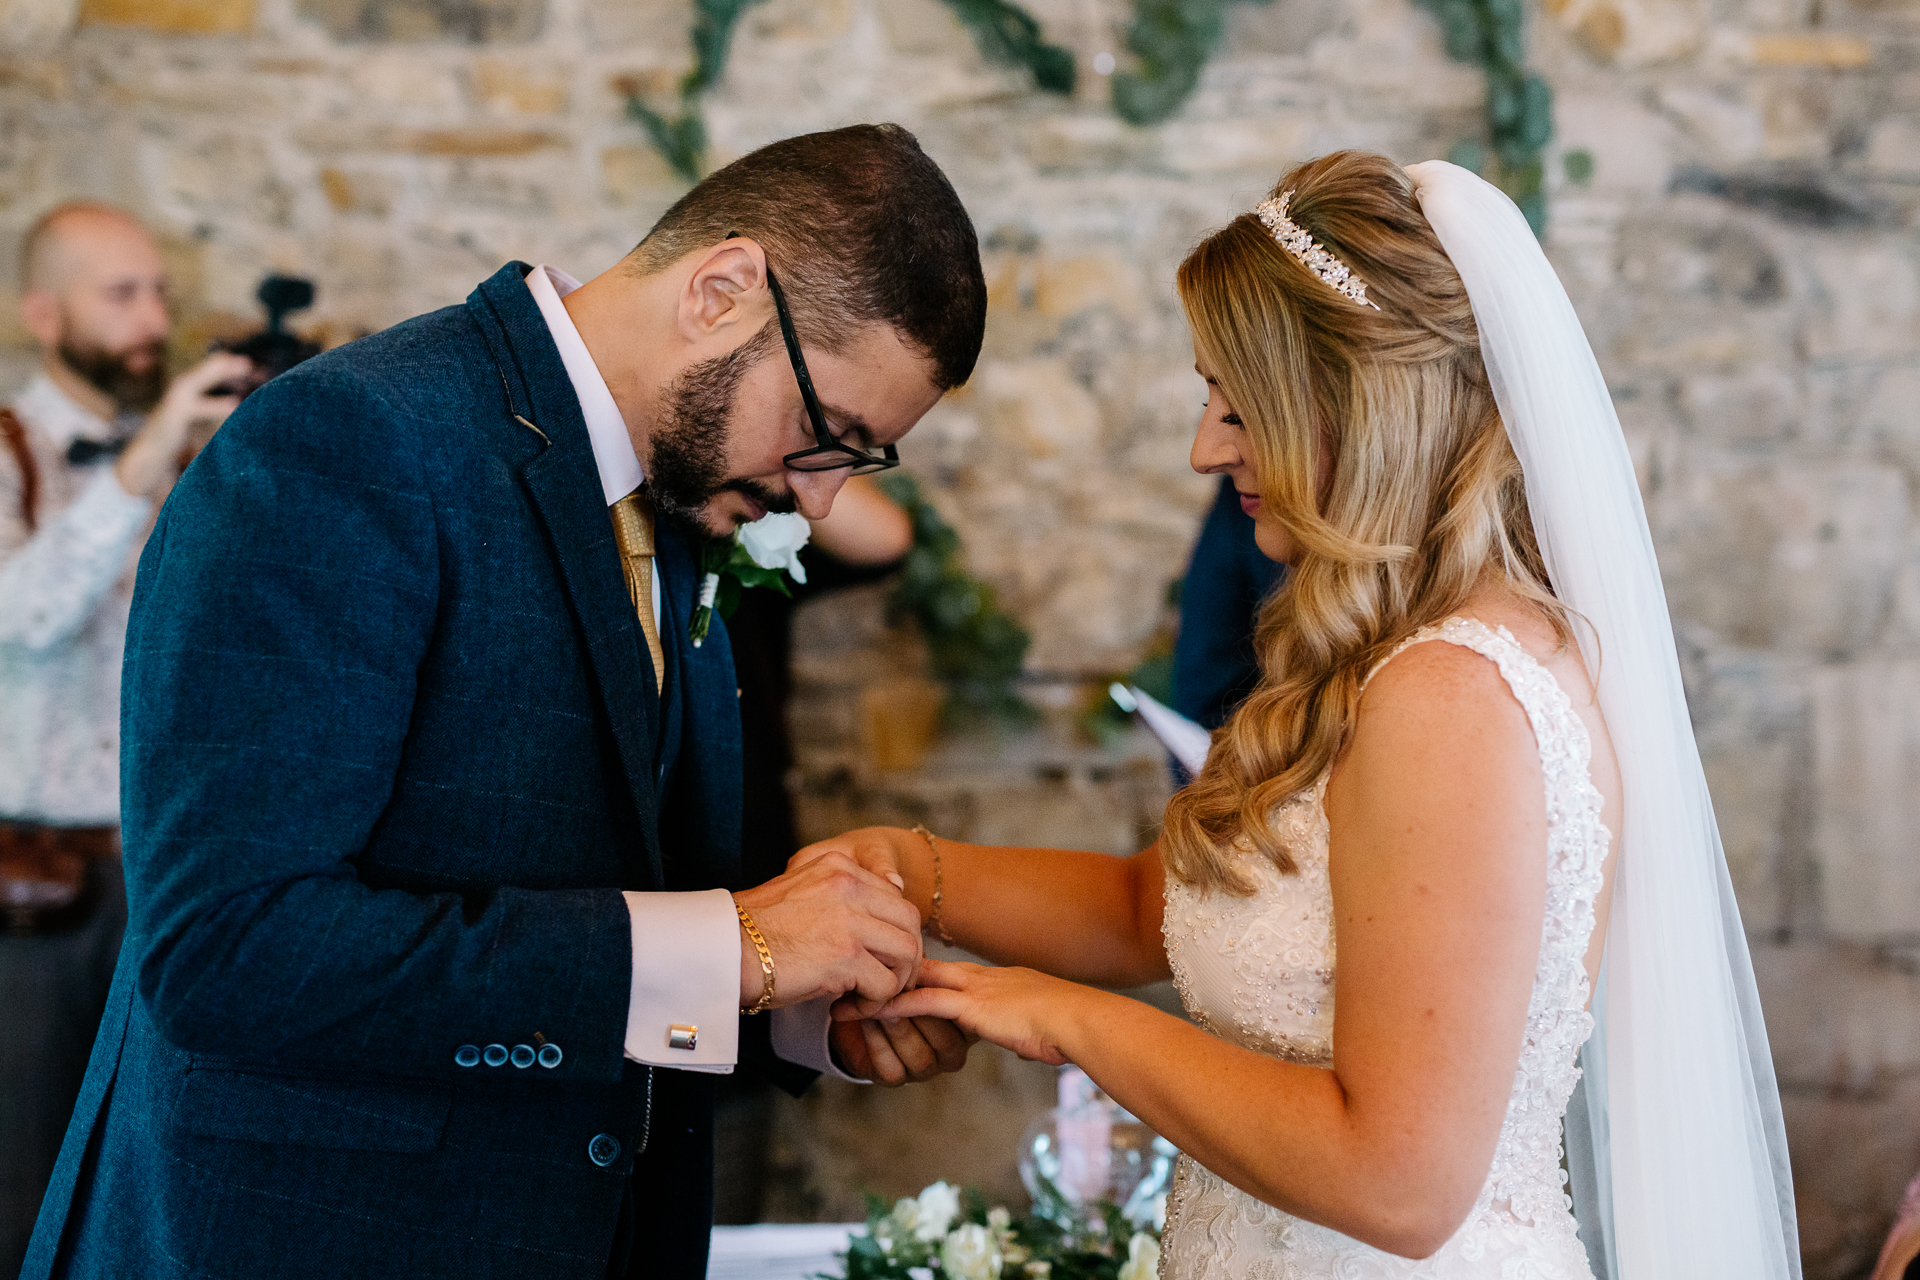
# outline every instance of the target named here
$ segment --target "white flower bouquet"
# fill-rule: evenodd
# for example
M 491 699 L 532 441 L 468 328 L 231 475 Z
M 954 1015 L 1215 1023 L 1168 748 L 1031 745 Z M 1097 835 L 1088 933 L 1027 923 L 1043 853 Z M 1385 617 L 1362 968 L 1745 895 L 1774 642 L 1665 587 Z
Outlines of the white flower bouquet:
M 841 1277 L 823 1276 L 819 1280 L 1155 1280 L 1158 1271 L 1160 1231 L 1164 1224 L 1164 1197 L 1156 1204 L 1152 1222 L 1130 1222 L 1111 1201 L 1094 1206 L 1074 1205 L 1048 1185 L 1031 1215 L 1015 1218 L 1005 1207 L 986 1208 L 977 1192 L 960 1190 L 943 1181 L 925 1188 L 918 1197 L 900 1199 L 891 1208 L 870 1196 L 867 1234 L 852 1238 Z
M 717 538 L 708 543 L 702 553 L 702 580 L 696 607 L 689 629 L 690 639 L 696 649 L 704 644 L 716 610 L 723 619 L 732 617 L 743 588 L 761 586 L 791 595 L 787 582 L 806 583 L 806 571 L 798 554 L 810 538 L 810 523 L 798 513 L 774 513 L 737 528 L 732 538 Z

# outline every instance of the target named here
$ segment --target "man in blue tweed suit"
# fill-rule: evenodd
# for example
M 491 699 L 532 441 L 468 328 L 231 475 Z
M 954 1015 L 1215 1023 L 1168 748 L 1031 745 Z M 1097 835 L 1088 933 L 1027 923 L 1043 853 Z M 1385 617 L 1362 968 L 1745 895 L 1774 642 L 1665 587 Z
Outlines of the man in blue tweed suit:
M 740 752 L 736 688 L 724 635 L 691 645 L 699 540 L 778 509 L 822 516 L 847 474 L 890 464 L 897 440 L 975 364 L 986 296 L 973 228 L 949 183 L 904 129 L 863 126 L 778 142 L 723 169 L 680 200 L 624 262 L 582 287 L 557 269 L 510 263 L 466 300 L 311 361 L 251 396 L 176 487 L 141 560 L 124 676 L 124 822 L 130 922 L 107 1014 L 24 1272 L 27 1277 L 699 1277 L 704 1271 L 711 1198 L 713 1074 L 748 1065 L 795 1089 L 832 1067 L 895 1082 L 957 1066 L 966 1045 L 946 1024 L 828 1024 L 833 999 L 879 1002 L 912 980 L 921 921 L 895 888 L 846 861 L 822 861 L 749 889 L 739 879 Z

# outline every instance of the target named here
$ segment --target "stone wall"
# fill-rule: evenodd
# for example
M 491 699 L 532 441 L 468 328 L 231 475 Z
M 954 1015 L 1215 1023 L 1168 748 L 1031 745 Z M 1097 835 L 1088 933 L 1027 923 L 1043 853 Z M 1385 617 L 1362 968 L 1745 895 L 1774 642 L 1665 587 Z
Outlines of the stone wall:
M 1911 0 L 1550 0 L 1533 25 L 1532 58 L 1559 94 L 1548 247 L 1589 327 L 1640 463 L 1729 854 L 1753 939 L 1790 1115 L 1809 1276 L 1862 1275 L 1903 1182 L 1920 1164 L 1920 560 L 1912 493 L 1920 472 L 1920 7 Z M 1223 50 L 1176 119 L 1142 131 L 1114 118 L 1092 55 L 1120 49 L 1120 0 L 1031 0 L 1050 37 L 1080 54 L 1083 82 L 1072 100 L 1036 94 L 1019 74 L 988 65 L 936 0 L 767 0 L 741 23 L 728 75 L 707 103 L 719 159 L 792 131 L 887 117 L 915 128 L 972 208 L 986 244 L 993 308 L 981 372 L 908 440 L 909 462 L 965 537 L 971 563 L 1030 626 L 1047 727 L 1015 743 L 948 743 L 916 771 L 884 775 L 864 763 L 841 672 L 911 667 L 912 641 L 885 632 L 871 594 L 802 623 L 799 792 L 811 834 L 880 816 L 934 816 L 954 829 L 1127 850 L 1150 827 L 1165 786 L 1140 742 L 1100 751 L 1072 736 L 1077 683 L 1131 663 L 1162 620 L 1151 606 L 1180 567 L 1208 488 L 1184 467 L 1200 393 L 1169 278 L 1197 235 L 1252 204 L 1288 164 L 1341 145 L 1424 159 L 1481 130 L 1479 75 L 1444 58 L 1431 18 L 1404 0 L 1285 0 L 1235 7 Z M 507 257 L 547 260 L 584 276 L 613 262 L 682 189 L 621 110 L 629 87 L 662 105 L 689 58 L 687 0 L 0 0 L 0 293 L 19 231 L 52 200 L 87 193 L 131 205 L 165 235 L 185 318 L 183 351 L 253 313 L 252 286 L 268 267 L 313 275 L 321 287 L 311 325 L 338 339 L 456 300 Z M 943 1171 L 1008 1188 L 1010 1134 L 1047 1093 L 1043 1073 L 988 1057 L 942 1094 L 820 1095 L 780 1117 L 791 1212 L 845 1213 L 858 1167 L 893 1195 Z M 0 383 L 15 384 L 30 362 L 9 296 L 0 300 Z M 1558 158 L 1571 147 L 1595 157 L 1590 181 L 1569 183 Z

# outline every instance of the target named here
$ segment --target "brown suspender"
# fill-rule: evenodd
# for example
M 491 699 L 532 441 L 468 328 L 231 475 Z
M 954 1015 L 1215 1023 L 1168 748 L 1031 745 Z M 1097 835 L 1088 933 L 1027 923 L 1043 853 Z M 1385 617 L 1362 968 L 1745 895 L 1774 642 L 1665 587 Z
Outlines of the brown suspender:
M 12 409 L 0 406 L 0 437 L 12 454 L 21 476 L 21 516 L 30 533 L 37 528 L 37 508 L 38 470 L 31 451 L 24 426 Z

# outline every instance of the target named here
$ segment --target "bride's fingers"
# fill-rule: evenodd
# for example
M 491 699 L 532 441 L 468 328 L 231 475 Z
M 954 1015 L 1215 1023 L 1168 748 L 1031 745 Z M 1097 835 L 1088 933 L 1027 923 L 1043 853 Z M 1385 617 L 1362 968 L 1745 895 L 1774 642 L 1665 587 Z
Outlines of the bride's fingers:
M 890 1019 L 932 1017 L 958 1021 L 970 1008 L 973 1002 L 961 992 L 934 987 L 923 987 L 901 994 L 885 1004 L 873 1016 Z
M 972 978 L 986 967 L 968 962 L 942 961 L 928 957 L 921 960 L 918 978 L 918 988 L 936 987 L 957 990 L 965 990 L 970 986 Z

